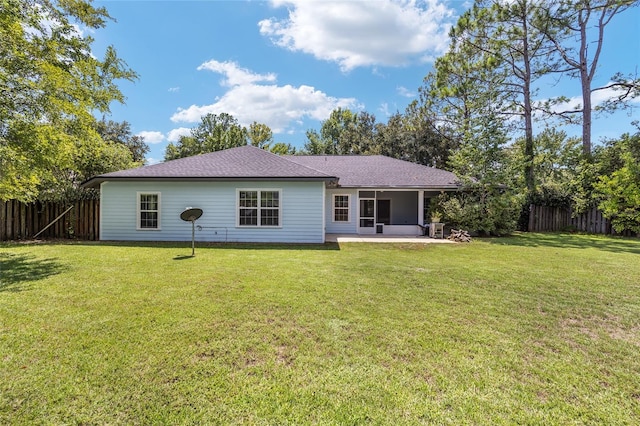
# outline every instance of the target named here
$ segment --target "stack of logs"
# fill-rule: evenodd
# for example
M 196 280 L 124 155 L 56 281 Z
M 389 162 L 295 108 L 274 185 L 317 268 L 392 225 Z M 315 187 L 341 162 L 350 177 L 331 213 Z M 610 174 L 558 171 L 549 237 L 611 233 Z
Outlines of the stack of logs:
M 469 231 L 451 229 L 448 239 L 451 240 L 458 242 L 471 242 L 471 237 L 468 232 Z

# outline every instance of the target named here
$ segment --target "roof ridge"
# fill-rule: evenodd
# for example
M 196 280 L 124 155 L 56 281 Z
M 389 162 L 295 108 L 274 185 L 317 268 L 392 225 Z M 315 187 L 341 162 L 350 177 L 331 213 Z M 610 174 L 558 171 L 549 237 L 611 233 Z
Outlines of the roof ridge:
M 339 178 L 340 177 L 329 175 L 325 171 L 305 165 L 299 163 L 294 160 L 287 160 L 293 162 L 298 165 L 304 167 L 313 171 L 333 177 L 335 177 Z M 322 157 L 325 155 L 299 155 L 301 156 L 293 155 L 286 155 L 286 157 Z
M 329 177 L 335 178 L 337 176 L 335 176 L 328 174 L 324 171 L 318 170 L 308 166 L 298 163 L 287 158 L 285 157 L 292 157 L 288 155 L 280 155 L 264 149 L 250 145 L 245 145 L 248 147 L 259 149 L 271 155 L 291 163 L 294 164 L 299 167 L 302 167 L 311 171 L 313 171 Z

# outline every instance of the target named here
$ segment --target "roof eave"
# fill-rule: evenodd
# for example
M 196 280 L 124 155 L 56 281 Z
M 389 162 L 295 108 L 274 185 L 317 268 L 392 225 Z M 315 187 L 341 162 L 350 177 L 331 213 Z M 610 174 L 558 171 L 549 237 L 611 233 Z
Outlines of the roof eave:
M 357 185 L 354 184 L 350 185 L 339 185 L 339 187 L 344 188 L 351 188 L 358 189 L 362 188 L 367 189 L 417 189 L 437 191 L 438 190 L 457 190 L 461 189 L 461 185 L 452 184 L 446 185 L 367 185 Z
M 159 182 L 218 182 L 241 181 L 299 181 L 308 182 L 315 181 L 320 182 L 337 181 L 337 177 L 329 176 L 308 176 L 304 177 L 294 176 L 282 176 L 276 177 L 254 176 L 228 177 L 142 177 L 120 176 L 96 176 L 82 183 L 80 187 L 87 188 L 98 188 L 100 184 L 110 181 L 131 182 L 142 182 L 146 181 Z

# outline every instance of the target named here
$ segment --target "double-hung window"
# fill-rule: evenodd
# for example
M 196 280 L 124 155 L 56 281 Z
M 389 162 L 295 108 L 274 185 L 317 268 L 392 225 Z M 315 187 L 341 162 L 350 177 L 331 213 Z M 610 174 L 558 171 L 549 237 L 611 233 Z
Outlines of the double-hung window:
M 160 230 L 160 192 L 154 192 L 152 193 L 138 193 L 137 201 L 138 205 L 137 225 L 137 229 L 142 230 Z
M 333 222 L 350 222 L 350 195 L 335 194 L 333 197 Z
M 281 190 L 273 190 L 238 190 L 238 226 L 265 227 L 277 227 L 281 226 Z

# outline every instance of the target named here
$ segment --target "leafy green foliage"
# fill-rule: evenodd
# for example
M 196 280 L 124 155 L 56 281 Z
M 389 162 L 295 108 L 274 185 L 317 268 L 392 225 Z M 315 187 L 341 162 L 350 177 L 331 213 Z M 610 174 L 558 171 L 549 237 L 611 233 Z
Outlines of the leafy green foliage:
M 470 185 L 463 188 L 464 192 L 453 195 L 446 195 L 442 197 L 439 207 L 443 213 L 445 222 L 452 227 L 471 231 L 486 236 L 490 235 L 501 236 L 511 234 L 517 227 L 522 203 L 520 198 L 511 192 L 488 186 Z
M 405 115 L 397 113 L 390 116 L 387 123 L 376 123 L 375 116 L 364 111 L 356 113 L 347 109 L 338 108 L 332 112 L 330 118 L 322 122 L 320 132 L 313 130 L 307 131 L 307 139 L 303 151 L 308 154 L 349 155 L 353 154 L 372 155 L 383 155 L 425 165 L 446 168 L 450 150 L 453 145 L 450 140 L 438 133 L 431 118 L 424 116 L 418 107 L 411 105 L 407 110 Z
M 149 147 L 145 142 L 143 137 L 134 135 L 131 134 L 130 124 L 126 121 L 120 123 L 109 120 L 103 119 L 97 122 L 96 127 L 97 131 L 105 142 L 121 144 L 127 147 L 131 153 L 133 161 L 139 164 L 145 164 L 145 156 L 149 151 Z
M 210 113 L 202 118 L 198 126 L 192 129 L 190 136 L 181 136 L 177 144 L 169 143 L 166 149 L 165 156 L 165 161 L 211 152 L 213 152 L 235 147 L 247 145 L 248 140 L 247 129 L 240 125 L 234 117 L 227 113 L 215 114 Z M 254 132 L 257 127 L 254 123 Z
M 0 16 L 0 159 L 2 170 L 0 177 L 0 200 L 15 198 L 24 201 L 31 201 L 40 194 L 55 195 L 59 186 L 67 187 L 75 177 L 83 174 L 81 165 L 75 161 L 84 156 L 76 152 L 80 150 L 90 151 L 95 148 L 107 152 L 95 130 L 94 112 L 108 113 L 110 103 L 114 101 L 122 102 L 124 98 L 116 84 L 120 80 L 134 80 L 137 76 L 117 55 L 113 47 L 108 47 L 102 59 L 96 58 L 91 50 L 92 38 L 81 34 L 75 25 L 93 29 L 102 28 L 110 17 L 104 8 L 94 8 L 90 3 L 80 0 L 50 1 L 28 0 L 3 0 Z M 117 157 L 111 162 L 123 165 L 119 154 L 112 150 Z
M 181 136 L 177 144 L 169 143 L 165 152 L 165 161 L 242 146 L 249 144 L 256 147 L 281 155 L 292 155 L 296 153 L 296 149 L 290 144 L 279 142 L 274 144 L 273 132 L 266 124 L 254 122 L 250 124 L 248 129 L 239 124 L 236 118 L 227 113 L 215 114 L 210 113 L 203 117 L 198 125 L 191 130 L 191 134 L 187 136 Z
M 618 171 L 624 168 L 629 161 L 640 158 L 640 149 L 638 145 L 638 138 L 637 133 L 633 135 L 623 134 L 620 139 L 608 140 L 603 144 L 595 147 L 592 157 L 582 159 L 576 168 L 576 173 L 570 187 L 574 209 L 576 212 L 580 213 L 597 206 L 611 196 L 618 197 L 615 193 L 614 184 L 607 190 L 602 187 L 601 178 L 606 177 L 606 181 Z M 626 180 L 633 177 L 633 170 L 627 170 L 621 173 L 627 175 Z M 615 213 L 611 209 L 607 217 L 612 218 Z
M 249 127 L 247 131 L 247 137 L 250 145 L 264 149 L 268 150 L 273 142 L 273 132 L 267 125 L 260 123 L 254 121 Z
M 269 147 L 269 151 L 275 154 L 282 155 L 295 155 L 297 152 L 296 148 L 290 144 L 289 143 L 277 142 Z
M 541 9 L 545 6 L 529 0 L 520 0 L 508 2 L 485 0 L 476 0 L 473 6 L 461 16 L 451 35 L 458 47 L 458 55 L 450 57 L 457 61 L 473 60 L 478 72 L 474 72 L 474 80 L 467 80 L 465 84 L 469 87 L 485 85 L 487 79 L 497 86 L 501 95 L 499 113 L 504 119 L 519 118 L 517 130 L 523 130 L 523 174 L 527 191 L 534 192 L 535 180 L 533 161 L 534 151 L 533 104 L 532 98 L 535 92 L 534 84 L 536 80 L 557 68 L 549 54 L 552 50 L 552 45 L 542 32 L 537 29 L 535 23 L 540 20 Z
M 535 178 L 533 191 L 527 193 L 527 204 L 531 203 L 540 205 L 569 207 L 573 196 L 572 188 L 574 184 L 577 171 L 581 162 L 581 146 L 579 138 L 568 138 L 565 132 L 551 128 L 545 128 L 541 133 L 535 136 L 534 143 L 533 169 Z M 514 186 L 521 188 L 526 187 L 522 173 L 524 169 L 522 165 L 525 161 L 523 147 L 526 141 L 520 137 L 508 150 L 510 159 L 513 169 L 511 173 L 514 178 Z
M 609 155 L 602 154 L 602 169 L 609 168 L 614 170 L 601 175 L 594 186 L 595 198 L 601 200 L 597 206 L 603 211 L 603 215 L 611 220 L 613 228 L 618 232 L 630 230 L 640 234 L 640 132 L 633 135 L 625 134 L 617 141 L 608 147 Z
M 361 154 L 372 153 L 375 149 L 374 135 L 375 129 L 375 117 L 367 112 L 361 112 L 357 113 L 347 109 L 338 108 L 332 112 L 328 119 L 323 121 L 319 133 L 314 130 L 307 131 L 307 142 L 304 147 L 304 151 L 310 154 L 323 154 L 338 155 Z
M 575 212 L 581 212 L 602 202 L 605 196 L 602 190 L 606 186 L 611 196 L 617 186 L 618 211 L 624 203 L 632 204 L 634 170 L 606 164 L 606 158 L 613 153 L 600 149 L 597 161 L 591 163 L 591 92 L 603 89 L 617 89 L 620 96 L 602 106 L 601 111 L 610 111 L 622 106 L 639 93 L 638 80 L 618 73 L 607 87 L 592 88 L 591 84 L 602 48 L 604 29 L 616 15 L 638 4 L 630 0 L 564 1 L 547 5 L 527 0 L 510 1 L 476 0 L 472 7 L 462 14 L 450 33 L 450 46 L 446 54 L 436 59 L 433 72 L 427 75 L 413 108 L 424 117 L 433 117 L 437 133 L 455 141 L 455 151 L 449 158 L 449 167 L 465 181 L 467 193 L 442 201 L 448 220 L 487 233 L 508 231 L 512 227 L 514 212 L 525 202 L 567 206 L 571 204 Z M 567 139 L 565 134 L 546 129 L 536 135 L 534 127 L 534 108 L 540 108 L 550 116 L 558 112 L 553 107 L 567 98 L 561 96 L 543 105 L 533 103 L 536 79 L 556 72 L 580 80 L 585 100 L 582 110 L 568 112 L 573 117 L 582 112 L 583 136 L 581 140 Z M 601 176 L 609 176 L 600 183 L 598 192 L 594 188 Z M 581 143 L 584 160 L 580 159 L 577 143 Z M 620 194 L 623 184 L 628 191 Z M 611 210 L 613 205 L 601 204 Z
M 449 169 L 449 156 L 457 146 L 457 141 L 441 133 L 435 124 L 436 120 L 432 117 L 426 115 L 424 110 L 413 103 L 407 107 L 404 115 L 397 113 L 390 116 L 386 124 L 377 126 L 376 141 L 378 152 L 383 155 L 436 168 Z
M 468 25 L 476 31 L 485 31 L 470 21 L 472 15 L 466 14 L 461 18 L 460 28 L 451 31 L 451 44 L 448 52 L 436 60 L 434 71 L 425 78 L 425 85 L 421 90 L 420 106 L 426 115 L 445 118 L 438 121 L 439 133 L 457 141 L 457 149 L 449 156 L 449 167 L 462 180 L 464 192 L 443 197 L 440 207 L 444 213 L 446 222 L 465 229 L 486 234 L 504 234 L 515 230 L 522 200 L 521 194 L 514 188 L 513 164 L 507 150 L 509 121 L 504 119 L 505 109 L 510 100 L 509 95 L 499 89 L 505 80 L 504 71 L 486 64 L 487 58 L 484 52 L 469 42 L 467 35 Z
M 508 152 L 505 148 L 506 135 L 500 121 L 490 114 L 483 117 L 478 116 L 472 120 L 474 138 L 465 142 L 451 157 L 452 170 L 463 180 L 463 192 L 445 196 L 441 206 L 445 214 L 445 220 L 461 228 L 489 235 L 501 235 L 510 233 L 516 229 L 518 217 L 524 200 L 523 194 L 516 191 L 513 178 L 509 173 L 511 169 Z

